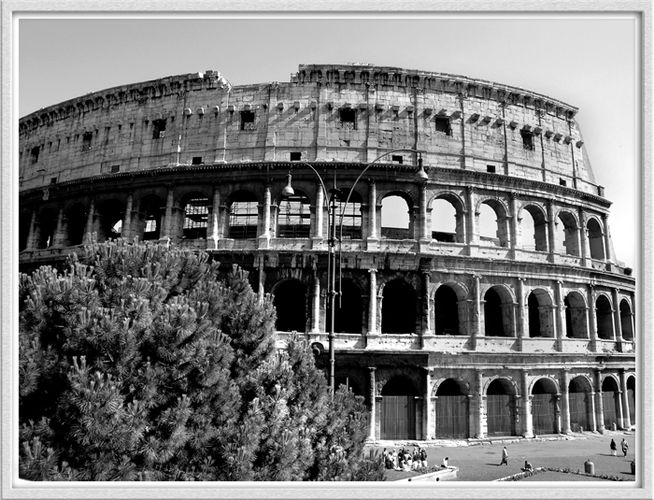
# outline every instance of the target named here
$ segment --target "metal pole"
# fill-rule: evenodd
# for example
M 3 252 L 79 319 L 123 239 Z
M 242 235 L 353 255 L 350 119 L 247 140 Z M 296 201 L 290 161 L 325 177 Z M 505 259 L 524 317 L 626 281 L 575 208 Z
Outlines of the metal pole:
M 328 336 L 329 354 L 329 384 L 331 396 L 333 400 L 335 389 L 335 380 L 334 376 L 335 370 L 335 353 L 334 346 L 335 324 L 335 304 L 336 290 L 335 286 L 336 278 L 335 241 L 336 232 L 335 215 L 336 211 L 335 200 L 336 193 L 332 192 L 330 203 L 330 213 L 328 214 L 329 226 L 329 259 L 330 269 L 329 284 L 330 306 L 330 328 Z

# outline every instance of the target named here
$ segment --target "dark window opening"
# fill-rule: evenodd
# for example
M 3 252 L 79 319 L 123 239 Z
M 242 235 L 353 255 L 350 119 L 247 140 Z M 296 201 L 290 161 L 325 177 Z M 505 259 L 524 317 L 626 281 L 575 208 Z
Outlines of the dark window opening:
M 291 152 L 290 155 L 290 161 L 301 161 L 302 157 L 302 153 L 300 152 Z
M 496 169 L 495 165 L 487 165 L 487 172 L 490 173 L 496 173 Z
M 291 331 L 304 332 L 306 328 L 306 290 L 304 285 L 298 280 L 290 280 L 280 284 L 274 291 L 274 304 L 277 313 L 276 328 L 279 331 Z
M 608 299 L 604 296 L 600 296 L 596 301 L 595 307 L 598 338 L 606 340 L 613 340 L 613 314 L 611 305 Z
M 435 131 L 443 133 L 451 137 L 452 132 L 450 119 L 446 117 L 435 117 Z
M 405 334 L 414 333 L 416 328 L 416 294 L 412 286 L 401 279 L 395 279 L 386 284 L 383 291 L 382 308 L 382 333 L 401 334 Z
M 33 147 L 30 151 L 30 159 L 32 164 L 37 163 L 39 158 L 40 146 L 35 146 L 37 147 Z
M 504 323 L 504 309 L 502 299 L 497 291 L 492 288 L 486 292 L 484 299 L 485 336 L 502 337 L 506 337 L 511 335 L 506 331 Z
M 341 108 L 339 111 L 341 126 L 343 128 L 356 129 L 356 110 L 349 108 Z
M 435 295 L 435 331 L 436 335 L 459 335 L 458 299 L 455 292 L 448 286 L 440 286 Z
M 91 144 L 93 136 L 92 132 L 87 132 L 83 134 L 82 141 L 82 151 L 89 151 L 91 148 Z
M 392 162 L 398 163 L 399 164 L 403 164 L 403 156 L 401 155 L 392 155 Z
M 533 133 L 530 132 L 522 129 L 520 133 L 522 138 L 523 144 L 523 148 L 529 150 L 534 150 L 535 148 L 533 138 Z
M 157 119 L 152 121 L 153 127 L 153 134 L 152 138 L 156 139 L 165 138 L 166 123 L 166 119 Z
M 528 311 L 529 333 L 529 337 L 540 337 L 542 336 L 540 316 L 539 306 L 539 302 L 537 298 L 534 293 L 530 293 L 528 300 Z
M 559 183 L 562 186 L 567 186 L 567 181 L 564 179 L 560 178 Z
M 112 165 L 111 168 L 111 173 L 118 173 L 120 170 L 120 165 Z
M 335 332 L 340 333 L 361 333 L 362 329 L 362 311 L 363 313 L 361 293 L 358 287 L 350 279 L 344 279 L 341 283 L 340 297 L 337 297 L 335 304 Z M 331 318 L 327 317 L 328 328 L 329 327 Z
M 249 110 L 245 110 L 240 112 L 241 118 L 241 125 L 240 129 L 244 131 L 247 130 L 255 130 L 255 113 Z
M 437 231 L 432 231 L 432 236 L 430 237 L 434 240 L 442 242 L 448 242 L 452 243 L 456 242 L 456 238 L 455 240 L 456 234 L 454 233 L 445 232 Z
M 192 165 L 201 165 L 202 163 L 202 157 L 192 157 Z
M 57 177 L 52 177 L 50 181 L 50 184 L 56 184 L 57 182 Z

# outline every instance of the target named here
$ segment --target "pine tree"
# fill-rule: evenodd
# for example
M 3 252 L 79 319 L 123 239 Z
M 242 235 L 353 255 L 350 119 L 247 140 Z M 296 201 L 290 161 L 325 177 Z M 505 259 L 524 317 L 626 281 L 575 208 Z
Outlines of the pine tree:
M 379 461 L 362 456 L 367 424 L 365 406 L 350 393 L 341 390 L 331 402 L 324 376 L 317 368 L 305 341 L 291 338 L 287 350 L 275 351 L 273 334 L 275 311 L 269 296 L 261 303 L 247 281 L 247 273 L 235 267 L 225 275 L 207 253 L 156 244 L 134 244 L 122 240 L 86 246 L 84 254 L 70 259 L 64 272 L 46 266 L 20 278 L 19 416 L 21 425 L 20 476 L 32 480 L 277 480 L 379 479 Z

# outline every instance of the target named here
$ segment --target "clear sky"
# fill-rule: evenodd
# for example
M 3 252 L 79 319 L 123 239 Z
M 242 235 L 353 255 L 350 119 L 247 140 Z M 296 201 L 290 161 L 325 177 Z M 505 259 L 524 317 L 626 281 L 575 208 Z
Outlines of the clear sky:
M 299 64 L 356 62 L 465 75 L 528 89 L 560 100 L 580 108 L 577 118 L 597 182 L 606 187 L 605 196 L 613 202 L 609 223 L 617 258 L 634 268 L 638 213 L 636 183 L 641 173 L 637 151 L 638 94 L 640 85 L 636 18 L 626 15 L 562 15 L 527 14 L 484 17 L 478 14 L 433 18 L 411 16 L 393 17 L 373 14 L 357 18 L 264 18 L 108 19 L 22 19 L 19 24 L 19 96 L 20 116 L 64 100 L 109 87 L 167 76 L 213 69 L 222 73 L 233 85 L 288 80 Z

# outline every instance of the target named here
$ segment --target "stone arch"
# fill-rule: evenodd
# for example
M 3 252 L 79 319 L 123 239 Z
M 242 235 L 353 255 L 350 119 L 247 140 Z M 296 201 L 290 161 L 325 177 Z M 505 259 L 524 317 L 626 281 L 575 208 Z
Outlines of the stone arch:
M 136 223 L 137 229 L 136 234 L 142 235 L 142 240 L 158 240 L 161 236 L 162 227 L 163 203 L 162 198 L 155 194 L 149 194 L 142 197 L 139 201 L 139 210 Z
M 228 229 L 227 233 L 229 238 L 236 239 L 251 239 L 257 236 L 259 216 L 259 202 L 256 195 L 252 191 L 241 189 L 230 194 L 227 200 L 228 214 L 228 219 L 227 223 Z
M 590 258 L 598 260 L 605 260 L 604 236 L 602 224 L 595 217 L 591 217 L 587 220 L 586 227 L 590 251 Z
M 380 290 L 382 297 L 381 320 L 382 318 L 382 333 L 414 333 L 416 329 L 417 309 L 417 294 L 413 286 L 406 280 L 400 277 L 389 280 L 381 285 Z
M 574 213 L 567 210 L 562 210 L 557 214 L 555 229 L 557 237 L 557 248 L 564 249 L 564 253 L 568 255 L 580 256 L 579 227 L 577 218 Z
M 620 426 L 621 404 L 620 397 L 621 393 L 619 381 L 614 375 L 609 373 L 603 377 L 601 386 L 602 394 L 603 412 L 605 429 L 611 429 L 615 424 L 616 428 Z
M 521 239 L 522 247 L 528 250 L 543 251 L 548 251 L 547 230 L 547 225 L 546 214 L 543 208 L 538 205 L 533 203 L 529 203 L 522 207 L 519 218 L 520 218 Z
M 623 298 L 620 302 L 619 311 L 620 309 L 620 320 L 621 324 L 622 336 L 624 340 L 633 341 L 634 337 L 633 327 L 631 306 L 628 300 Z
M 566 326 L 566 337 L 571 338 L 588 338 L 587 309 L 585 298 L 582 294 L 576 291 L 570 291 L 564 299 Z
M 465 243 L 465 222 L 464 217 L 465 209 L 465 205 L 459 196 L 454 193 L 448 192 L 435 194 L 428 203 L 428 211 L 430 211 L 431 225 L 431 238 L 437 241 L 461 243 Z
M 509 247 L 509 240 L 508 209 L 505 203 L 498 198 L 492 197 L 486 197 L 479 201 L 476 207 L 475 214 L 478 220 L 479 236 L 479 240 L 482 244 L 496 246 L 505 247 Z
M 40 209 L 37 216 L 37 222 L 35 244 L 35 248 L 40 249 L 52 247 L 55 243 L 54 239 L 57 226 L 58 214 L 57 208 L 53 206 L 48 206 Z
M 599 294 L 596 299 L 595 305 L 596 323 L 598 339 L 611 340 L 614 338 L 613 327 L 613 312 L 610 298 L 604 294 Z
M 488 436 L 505 436 L 516 435 L 516 421 L 517 411 L 516 396 L 518 392 L 515 382 L 510 378 L 503 376 L 495 376 L 486 381 L 483 393 L 486 394 L 486 402 L 487 432 Z
M 65 209 L 65 241 L 64 246 L 71 246 L 83 244 L 86 228 L 88 208 L 81 202 L 74 202 Z
M 532 409 L 533 429 L 535 435 L 548 434 L 554 434 L 559 432 L 559 395 L 560 395 L 558 383 L 552 378 L 548 377 L 540 377 L 532 381 L 530 392 Z
M 453 376 L 449 377 L 441 377 L 435 382 L 432 391 L 432 396 L 459 394 L 460 395 L 472 395 L 470 383 L 461 377 Z
M 416 431 L 420 428 L 417 424 L 418 417 L 422 412 L 422 406 L 416 397 L 420 395 L 420 385 L 415 383 L 414 379 L 404 374 L 397 374 L 385 380 L 380 391 L 382 398 L 380 407 L 381 419 L 381 439 L 414 439 L 418 437 Z
M 410 195 L 401 191 L 391 191 L 381 197 L 381 235 L 383 238 L 398 239 L 411 239 L 413 236 L 414 223 L 413 210 L 413 201 Z
M 528 315 L 529 337 L 554 337 L 553 305 L 553 301 L 549 292 L 541 288 L 536 288 L 530 292 L 527 298 Z
M 305 332 L 307 321 L 307 293 L 306 286 L 298 279 L 292 278 L 282 280 L 274 285 L 272 291 L 273 297 L 273 303 L 277 312 L 277 316 L 275 326 L 277 331 L 290 331 Z
M 340 333 L 361 333 L 363 326 L 364 315 L 363 312 L 363 294 L 361 289 L 355 280 L 347 278 L 342 278 L 340 285 L 340 298 L 336 297 L 335 322 L 335 332 Z M 327 319 L 328 328 L 332 318 Z
M 434 392 L 435 398 L 434 403 L 435 421 L 435 436 L 438 438 L 455 438 L 464 439 L 469 437 L 469 397 L 470 391 L 469 384 L 463 383 L 459 378 L 447 378 L 440 381 Z
M 484 314 L 485 336 L 513 337 L 515 332 L 514 323 L 514 302 L 512 294 L 505 285 L 494 285 L 487 289 L 484 295 Z
M 124 216 L 124 205 L 122 201 L 115 198 L 96 200 L 95 205 L 95 230 L 97 234 L 97 241 L 102 242 L 106 240 L 118 238 L 122 236 L 122 228 Z
M 455 289 L 448 284 L 442 284 L 437 289 L 434 295 L 434 331 L 436 335 L 461 335 L 462 333 L 460 326 L 459 297 Z

